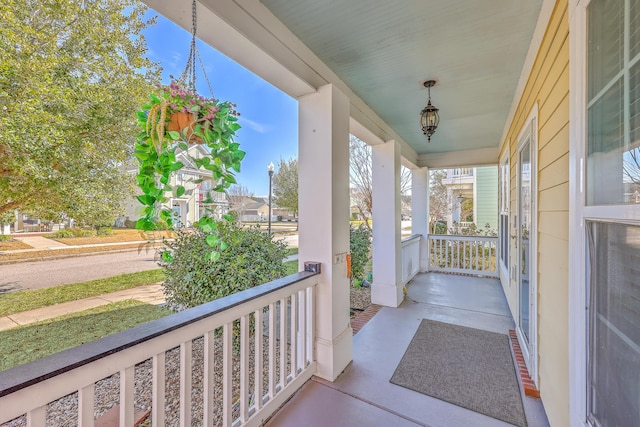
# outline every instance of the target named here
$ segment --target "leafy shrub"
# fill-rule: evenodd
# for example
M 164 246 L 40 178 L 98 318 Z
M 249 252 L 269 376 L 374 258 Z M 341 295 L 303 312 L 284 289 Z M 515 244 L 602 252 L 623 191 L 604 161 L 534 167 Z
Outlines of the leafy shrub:
M 272 241 L 267 234 L 254 227 L 243 227 L 235 223 L 222 222 L 218 224 L 219 237 L 228 247 L 220 252 L 220 258 L 214 262 L 208 261 L 204 255 L 212 250 L 206 241 L 208 234 L 198 229 L 191 231 L 177 230 L 175 241 L 168 241 L 162 255 L 163 260 L 160 264 L 165 271 L 164 291 L 168 306 L 173 309 L 181 309 L 195 306 L 286 276 L 286 267 L 282 261 L 286 256 L 286 243 L 281 240 Z
M 232 219 L 230 220 L 233 222 L 239 222 L 240 216 L 239 212 L 236 210 L 229 210 L 227 213 L 227 215 L 231 216 Z
M 99 227 L 101 228 L 97 228 L 96 233 L 97 236 L 109 236 L 113 234 L 113 232 L 112 228 L 108 227 Z
M 88 237 L 92 237 L 96 236 L 96 230 L 76 227 L 71 227 L 73 228 L 63 229 L 58 231 L 48 236 L 46 236 L 54 239 L 61 238 Z
M 371 231 L 366 225 L 361 224 L 356 228 L 352 223 L 350 226 L 350 241 L 351 263 L 351 274 L 350 281 L 352 285 L 361 283 L 362 280 L 365 276 L 365 269 L 370 258 L 372 237 L 371 235 Z
M 0 242 L 7 241 L 13 240 L 12 239 L 10 235 L 9 235 L 0 235 Z
M 73 232 L 69 229 L 62 229 L 48 236 L 44 236 L 46 237 L 54 239 L 61 238 L 69 238 L 74 237 Z

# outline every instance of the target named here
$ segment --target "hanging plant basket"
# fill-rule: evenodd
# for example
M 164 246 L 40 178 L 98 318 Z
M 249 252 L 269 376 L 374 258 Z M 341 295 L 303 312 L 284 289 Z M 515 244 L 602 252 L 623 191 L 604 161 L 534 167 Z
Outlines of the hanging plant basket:
M 236 131 L 240 128 L 234 104 L 212 98 L 205 98 L 183 87 L 180 83 L 173 82 L 169 85 L 161 86 L 159 95 L 151 94 L 149 103 L 143 105 L 137 115 L 142 132 L 138 134 L 136 148 L 134 152 L 140 166 L 137 178 L 138 185 L 145 193 L 137 198 L 144 206 L 144 216 L 137 222 L 137 227 L 146 230 L 155 230 L 165 222 L 169 227 L 173 226 L 169 208 L 165 205 L 170 195 L 180 197 L 186 192 L 183 186 L 172 186 L 171 177 L 185 165 L 176 159 L 176 149 L 187 150 L 189 144 L 202 144 L 208 147 L 209 156 L 191 159 L 196 166 L 210 171 L 216 184 L 214 191 L 224 191 L 231 185 L 236 183 L 234 172 L 240 172 L 240 163 L 245 154 L 234 140 Z
M 196 92 L 196 60 L 199 56 L 196 45 L 196 0 L 192 1 L 192 41 L 186 68 L 181 77 L 167 85 L 159 87 L 157 92 L 150 95 L 150 100 L 137 111 L 137 118 L 141 131 L 137 136 L 134 154 L 139 164 L 139 171 L 136 177 L 137 183 L 143 193 L 136 198 L 143 205 L 142 214 L 136 224 L 136 228 L 149 231 L 167 227 L 173 228 L 175 224 L 169 202 L 170 198 L 179 198 L 189 194 L 183 185 L 172 177 L 185 166 L 177 159 L 176 150 L 189 151 L 189 144 L 201 144 L 207 147 L 208 155 L 188 158 L 195 167 L 209 171 L 214 183 L 213 191 L 223 192 L 231 185 L 236 183 L 235 172 L 240 172 L 240 164 L 245 154 L 234 140 L 236 132 L 240 127 L 235 105 L 227 101 L 220 101 L 212 97 L 203 97 Z M 193 225 L 208 234 L 207 243 L 212 249 L 207 257 L 213 261 L 218 259 L 220 250 L 224 250 L 226 244 L 219 239 L 217 232 L 218 222 L 207 212 Z M 213 94 L 201 60 L 200 61 L 211 94 Z M 196 185 L 203 180 L 195 180 L 191 184 Z M 169 253 L 163 252 L 163 260 Z
M 169 120 L 166 125 L 166 131 L 175 131 L 180 133 L 188 144 L 203 144 L 204 142 L 202 137 L 195 134 L 195 128 L 198 119 L 197 114 L 185 112 L 174 112 L 169 115 Z M 206 127 L 202 125 L 202 132 L 206 132 Z M 204 124 L 208 126 L 208 122 Z

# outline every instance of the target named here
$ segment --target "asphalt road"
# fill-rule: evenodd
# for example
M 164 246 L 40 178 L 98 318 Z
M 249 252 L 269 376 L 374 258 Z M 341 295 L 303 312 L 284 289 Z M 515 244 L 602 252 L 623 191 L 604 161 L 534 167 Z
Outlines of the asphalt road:
M 140 254 L 136 250 L 132 251 L 66 258 L 51 260 L 0 265 L 0 294 L 10 292 L 29 289 L 37 289 L 115 276 L 116 275 L 154 269 L 159 267 L 154 259 L 155 251 L 141 252 Z

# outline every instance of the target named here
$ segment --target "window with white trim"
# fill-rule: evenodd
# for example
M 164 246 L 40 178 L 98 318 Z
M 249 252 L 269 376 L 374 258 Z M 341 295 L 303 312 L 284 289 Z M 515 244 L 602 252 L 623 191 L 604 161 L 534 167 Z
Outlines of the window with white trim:
M 587 90 L 587 205 L 631 204 L 640 203 L 640 0 L 593 0 L 587 10 L 588 41 Z
M 588 362 L 589 390 L 589 420 L 593 426 L 601 427 L 632 427 L 640 425 L 640 280 L 640 227 L 616 222 L 590 221 L 588 225 L 590 270 L 589 299 L 590 314 L 589 319 L 589 358 Z
M 583 216 L 586 228 L 588 257 L 586 272 L 588 297 L 587 348 L 587 420 L 593 427 L 640 427 L 640 219 L 636 209 L 640 201 L 640 0 L 592 0 L 587 7 L 586 151 L 586 183 Z

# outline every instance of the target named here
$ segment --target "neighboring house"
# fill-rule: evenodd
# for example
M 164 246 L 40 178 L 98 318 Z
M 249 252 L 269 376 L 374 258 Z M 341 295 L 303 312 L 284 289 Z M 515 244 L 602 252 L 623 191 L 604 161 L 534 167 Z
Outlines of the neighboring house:
M 71 224 L 64 222 L 57 224 L 50 221 L 46 221 L 35 218 L 31 218 L 27 215 L 17 210 L 15 212 L 15 219 L 12 223 L 0 224 L 0 234 L 10 234 L 12 228 L 14 233 L 29 232 L 46 232 L 60 229 L 65 227 L 65 223 L 68 227 L 73 225 L 73 220 L 71 220 Z
M 261 200 L 255 201 L 246 204 L 244 209 L 241 215 L 241 222 L 251 222 L 268 221 L 269 213 L 269 208 L 268 203 Z
M 229 206 L 228 196 L 224 193 L 213 191 L 214 183 L 211 172 L 201 168 L 197 168 L 192 159 L 208 155 L 208 151 L 201 145 L 195 144 L 189 146 L 188 151 L 178 151 L 175 157 L 185 165 L 178 174 L 173 177 L 170 185 L 174 187 L 181 185 L 185 187 L 185 193 L 180 197 L 170 197 L 164 206 L 171 209 L 174 222 L 178 227 L 190 227 L 204 215 L 208 214 L 218 218 L 227 213 Z M 125 220 L 135 222 L 140 216 L 142 205 L 133 197 L 125 205 Z M 130 169 L 130 173 L 137 173 L 137 169 Z
M 478 230 L 485 230 L 486 224 L 489 224 L 489 230 L 497 231 L 498 223 L 498 170 L 496 166 L 487 166 L 483 167 L 447 169 L 447 176 L 441 181 L 448 191 L 448 198 L 452 204 L 452 211 L 447 217 L 447 226 L 450 231 L 457 226 L 459 230 L 466 229 L 473 223 Z M 462 218 L 463 207 L 468 200 L 472 209 L 472 218 Z
M 267 197 L 231 196 L 230 209 L 237 211 L 241 222 L 257 222 L 268 221 L 269 215 L 269 205 Z M 272 202 L 271 213 L 272 221 L 276 221 L 280 216 L 284 221 L 289 221 L 295 218 L 293 214 L 288 210 L 283 208 L 278 207 Z

